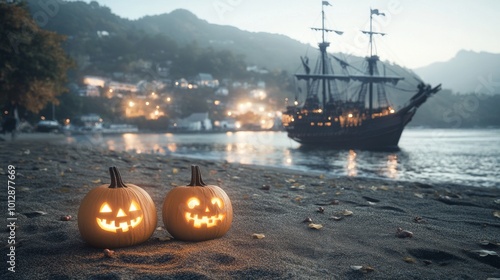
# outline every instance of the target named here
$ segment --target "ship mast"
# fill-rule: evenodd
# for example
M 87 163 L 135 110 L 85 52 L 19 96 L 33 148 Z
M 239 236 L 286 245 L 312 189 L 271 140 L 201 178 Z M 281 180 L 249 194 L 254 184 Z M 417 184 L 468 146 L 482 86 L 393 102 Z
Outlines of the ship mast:
M 323 2 L 322 7 L 322 29 L 321 27 L 322 35 L 322 40 L 320 44 L 319 42 L 320 53 L 321 51 L 322 70 L 322 74 L 325 75 L 327 70 L 326 64 L 327 56 L 327 52 L 326 50 L 329 45 L 329 43 L 325 41 L 325 29 L 324 25 L 325 17 L 324 10 L 325 2 Z M 322 103 L 324 107 L 326 103 L 326 95 L 327 97 L 326 86 L 327 80 L 323 79 L 322 82 Z
M 343 31 L 339 31 L 325 28 L 325 15 L 324 6 L 331 6 L 328 1 L 322 1 L 322 24 L 321 28 L 310 28 L 316 31 L 321 31 L 322 35 L 322 41 L 318 45 L 320 50 L 321 58 L 321 75 L 326 75 L 328 71 L 327 64 L 328 58 L 327 49 L 331 43 L 325 41 L 325 32 L 334 32 L 339 35 L 343 35 Z M 326 103 L 327 91 L 327 87 L 328 79 L 322 79 L 322 103 L 324 107 Z
M 376 67 L 376 63 L 378 60 L 378 56 L 374 55 L 373 54 L 373 35 L 374 35 L 378 34 L 383 36 L 387 34 L 379 32 L 374 32 L 373 29 L 373 15 L 378 15 L 385 16 L 385 14 L 378 11 L 378 9 L 370 9 L 370 31 L 361 31 L 365 34 L 368 34 L 369 36 L 370 53 L 370 57 L 367 58 L 368 64 L 369 77 L 374 75 L 374 68 Z M 373 81 L 370 80 L 368 86 L 369 84 L 369 114 L 371 117 L 373 110 Z

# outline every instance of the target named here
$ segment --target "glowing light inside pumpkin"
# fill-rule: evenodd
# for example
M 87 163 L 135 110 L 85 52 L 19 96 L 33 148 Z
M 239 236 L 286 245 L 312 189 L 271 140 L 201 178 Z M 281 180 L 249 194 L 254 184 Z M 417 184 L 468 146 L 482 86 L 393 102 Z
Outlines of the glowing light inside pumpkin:
M 204 225 L 209 228 L 216 226 L 218 221 L 223 221 L 226 215 L 222 214 L 217 214 L 210 216 L 209 215 L 203 216 L 189 212 L 185 212 L 185 218 L 188 223 L 193 222 L 193 228 L 200 228 Z M 193 197 L 187 200 L 187 205 L 189 209 L 193 209 L 200 205 L 200 201 L 197 197 Z M 223 206 L 223 201 L 219 198 L 215 197 L 211 199 L 212 205 L 217 206 L 220 210 Z M 210 213 L 209 207 L 207 206 L 204 211 L 206 213 Z
M 100 228 L 106 231 L 116 233 L 118 229 L 121 229 L 121 232 L 127 232 L 130 228 L 134 228 L 142 222 L 143 216 L 141 213 L 139 216 L 128 221 L 124 221 L 122 222 L 115 219 L 108 221 L 108 219 L 102 218 L 96 218 L 96 221 Z M 113 213 L 112 209 L 108 203 L 103 203 L 100 209 L 99 213 Z M 142 209 L 140 207 L 136 202 L 132 201 L 129 210 L 129 214 L 133 214 L 130 212 L 136 212 Z M 122 218 L 128 216 L 121 208 L 117 211 L 116 218 Z
M 106 203 L 105 202 L 101 208 L 100 213 L 108 213 L 112 212 L 112 211 L 108 204 Z

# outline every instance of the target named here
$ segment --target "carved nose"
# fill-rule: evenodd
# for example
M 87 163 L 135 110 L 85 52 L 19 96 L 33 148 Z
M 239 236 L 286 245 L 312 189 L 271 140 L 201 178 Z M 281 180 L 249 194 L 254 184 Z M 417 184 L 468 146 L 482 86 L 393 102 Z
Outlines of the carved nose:
M 209 208 L 207 207 L 206 206 L 205 212 L 210 212 Z
M 120 208 L 117 214 L 117 217 L 123 217 L 127 216 L 121 208 Z

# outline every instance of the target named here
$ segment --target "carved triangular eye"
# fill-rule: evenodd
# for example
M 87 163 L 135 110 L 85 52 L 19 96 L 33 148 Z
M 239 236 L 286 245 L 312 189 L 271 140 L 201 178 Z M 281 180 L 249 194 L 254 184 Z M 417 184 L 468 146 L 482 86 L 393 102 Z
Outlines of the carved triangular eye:
M 102 204 L 102 205 L 99 212 L 102 213 L 111 213 L 112 211 L 112 210 L 108 204 L 106 203 Z
M 129 212 L 140 210 L 140 207 L 133 201 L 132 200 L 129 210 Z

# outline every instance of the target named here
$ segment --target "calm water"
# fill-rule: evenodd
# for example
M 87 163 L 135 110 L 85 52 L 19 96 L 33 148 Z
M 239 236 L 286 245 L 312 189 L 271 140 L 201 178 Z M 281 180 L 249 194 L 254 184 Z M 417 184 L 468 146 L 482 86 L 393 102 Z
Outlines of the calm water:
M 284 132 L 244 132 L 213 134 L 130 134 L 106 136 L 80 136 L 74 139 L 79 142 L 102 146 L 117 151 L 128 151 L 140 153 L 157 153 L 165 155 L 179 155 L 184 157 L 209 159 L 267 166 L 276 166 L 299 170 L 316 171 L 336 176 L 370 177 L 427 183 L 451 183 L 500 188 L 500 129 L 443 130 L 433 129 L 405 129 L 399 144 L 401 151 L 391 152 L 382 152 L 355 150 L 307 150 L 302 148 L 296 142 L 289 140 Z

